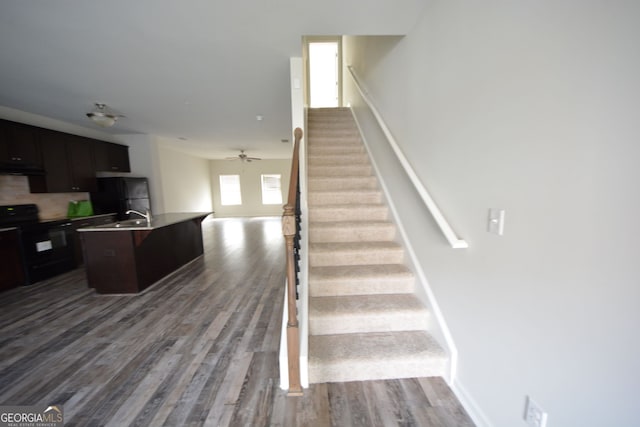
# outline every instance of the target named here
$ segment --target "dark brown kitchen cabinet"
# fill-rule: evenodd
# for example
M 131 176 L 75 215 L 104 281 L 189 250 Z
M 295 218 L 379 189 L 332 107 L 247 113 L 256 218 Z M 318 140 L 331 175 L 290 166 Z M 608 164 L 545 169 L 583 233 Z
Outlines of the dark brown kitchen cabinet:
M 0 292 L 12 288 L 25 284 L 25 280 L 18 233 L 17 229 L 7 229 L 0 232 L 0 259 L 2 259 L 3 266 L 0 270 Z
M 209 212 L 185 213 L 161 214 L 154 217 L 150 226 L 143 226 L 139 229 L 123 227 L 88 229 L 80 230 L 88 285 L 101 294 L 138 293 L 197 257 L 203 255 L 203 241 L 201 223 Z
M 129 160 L 128 146 L 95 140 L 93 146 L 94 150 L 96 171 L 115 172 L 131 172 Z
M 76 188 L 72 191 L 97 191 L 97 183 L 92 146 L 92 140 L 85 138 L 76 136 L 72 136 L 67 142 L 67 154 L 70 164 L 70 168 L 73 184 Z
M 41 176 L 29 176 L 30 192 L 35 193 L 85 192 L 97 190 L 97 183 L 93 155 L 92 140 L 77 136 L 53 131 L 41 130 L 41 144 L 45 174 Z
M 72 222 L 73 236 L 75 255 L 77 265 L 82 265 L 84 261 L 82 248 L 82 244 L 79 233 L 77 231 L 78 229 L 113 223 L 117 221 L 117 214 L 108 214 L 106 215 L 94 216 L 74 219 Z
M 36 170 L 41 170 L 43 166 L 42 157 L 39 142 L 39 135 L 38 128 L 4 120 L 0 120 L 0 163 L 7 168 L 15 167 L 16 170 L 21 169 L 27 170 L 31 169 Z

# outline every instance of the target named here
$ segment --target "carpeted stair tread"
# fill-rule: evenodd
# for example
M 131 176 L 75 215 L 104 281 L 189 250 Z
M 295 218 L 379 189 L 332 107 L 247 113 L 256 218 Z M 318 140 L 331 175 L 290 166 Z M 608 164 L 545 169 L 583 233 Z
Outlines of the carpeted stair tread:
M 336 127 L 329 125 L 322 126 L 316 123 L 309 128 L 310 137 L 321 132 L 324 137 L 360 137 L 358 128 L 354 126 L 348 126 Z
M 308 168 L 308 175 L 311 177 L 334 177 L 339 176 L 343 177 L 360 176 L 371 176 L 371 166 L 368 164 L 354 164 L 350 165 L 310 165 Z
M 311 383 L 341 381 L 357 381 L 444 375 L 449 360 L 438 344 L 426 331 L 429 326 L 429 312 L 415 294 L 415 276 L 405 264 L 404 248 L 396 242 L 396 226 L 389 218 L 389 209 L 349 108 L 333 109 L 309 109 L 307 135 L 307 199 L 309 227 L 309 378 Z
M 309 379 L 311 383 L 358 381 L 373 379 L 383 379 L 443 376 L 447 365 L 447 355 L 436 341 L 425 331 L 408 331 L 406 332 L 382 332 L 359 334 L 311 335 L 309 341 Z
M 350 203 L 363 204 L 374 204 L 381 203 L 383 199 L 381 191 L 376 189 L 334 189 L 332 190 L 313 191 L 308 194 L 308 203 L 312 208 L 316 205 L 329 204 L 346 204 Z
M 373 241 L 380 241 L 393 240 L 395 237 L 395 225 L 387 221 L 329 221 L 325 222 L 310 222 L 309 227 L 309 240 L 317 243 L 324 242 Z
M 308 187 L 309 191 L 323 191 L 330 190 L 330 191 L 343 189 L 346 190 L 358 190 L 356 189 L 368 190 L 377 189 L 377 182 L 376 178 L 367 176 L 368 177 L 350 177 L 346 179 L 343 177 L 308 177 Z
M 404 264 L 379 264 L 377 265 L 320 266 L 310 267 L 309 272 L 309 291 L 311 296 L 331 296 L 377 294 L 387 294 L 410 293 L 414 292 L 415 282 L 414 276 Z
M 364 221 L 383 221 L 388 219 L 388 207 L 384 204 L 354 204 L 350 205 L 346 204 L 328 204 L 315 207 L 309 214 L 309 220 L 314 222 L 329 221 L 353 221 L 357 220 Z
M 396 331 L 423 330 L 427 328 L 427 310 L 418 298 L 411 294 L 392 294 L 388 295 L 373 295 L 314 297 L 310 298 L 310 311 L 309 332 L 314 335 L 323 335 L 353 333 L 362 333 Z
M 348 153 L 344 154 L 338 153 L 331 153 L 329 154 L 310 154 L 308 157 L 308 162 L 310 167 L 321 166 L 330 166 L 341 165 L 345 166 L 358 165 L 370 165 L 369 159 L 367 157 L 365 153 Z
M 402 247 L 394 242 L 385 242 L 376 241 L 372 242 L 342 242 L 314 243 L 310 242 L 309 247 L 310 266 L 347 265 L 380 264 L 401 263 L 404 259 L 404 251 Z
M 337 155 L 347 155 L 352 154 L 357 155 L 364 154 L 364 147 L 360 144 L 340 145 L 336 144 L 330 145 L 321 145 L 313 144 L 309 146 L 307 152 L 309 156 Z
M 365 264 L 361 265 L 340 266 L 322 267 L 315 267 L 310 269 L 310 277 L 322 280 L 332 280 L 341 279 L 352 280 L 372 278 L 396 276 L 402 277 L 413 278 L 413 273 L 403 264 L 384 264 L 370 265 Z

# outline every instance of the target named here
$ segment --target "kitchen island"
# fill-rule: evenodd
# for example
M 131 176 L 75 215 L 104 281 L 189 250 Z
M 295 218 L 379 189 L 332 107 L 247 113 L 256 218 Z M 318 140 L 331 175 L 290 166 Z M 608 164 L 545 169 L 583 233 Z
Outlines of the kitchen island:
M 203 254 L 203 245 L 201 221 L 212 212 L 197 212 L 195 213 L 170 213 L 157 215 L 149 222 L 142 218 L 78 229 L 82 242 L 88 285 L 102 294 L 138 293 L 199 256 Z

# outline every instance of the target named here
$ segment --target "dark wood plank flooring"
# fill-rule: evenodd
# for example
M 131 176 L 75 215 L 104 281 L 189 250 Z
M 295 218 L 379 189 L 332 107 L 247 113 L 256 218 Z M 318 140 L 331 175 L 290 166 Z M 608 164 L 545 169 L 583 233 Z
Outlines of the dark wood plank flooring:
M 300 398 L 290 398 L 279 388 L 278 353 L 284 282 L 284 251 L 279 217 L 249 219 L 218 219 L 204 222 L 205 255 L 136 296 L 99 296 L 87 287 L 83 268 L 50 280 L 0 293 L 0 404 L 26 405 L 40 403 L 64 405 L 66 426 L 393 426 L 469 426 L 473 425 L 443 380 L 438 378 L 323 384 L 314 385 Z

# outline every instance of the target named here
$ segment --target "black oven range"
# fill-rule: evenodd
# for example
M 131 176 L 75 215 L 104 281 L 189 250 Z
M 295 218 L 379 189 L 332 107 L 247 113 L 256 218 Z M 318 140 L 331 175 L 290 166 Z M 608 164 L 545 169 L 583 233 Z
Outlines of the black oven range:
M 19 205 L 8 205 L 0 206 L 0 228 L 16 227 L 19 231 L 23 264 L 25 275 L 25 284 L 31 284 L 71 270 L 77 266 L 75 261 L 72 234 L 73 230 L 71 222 L 65 219 L 59 220 L 40 220 L 38 207 L 34 204 L 21 204 Z

